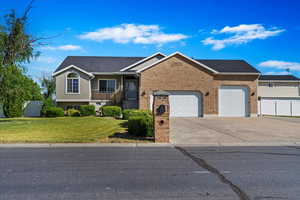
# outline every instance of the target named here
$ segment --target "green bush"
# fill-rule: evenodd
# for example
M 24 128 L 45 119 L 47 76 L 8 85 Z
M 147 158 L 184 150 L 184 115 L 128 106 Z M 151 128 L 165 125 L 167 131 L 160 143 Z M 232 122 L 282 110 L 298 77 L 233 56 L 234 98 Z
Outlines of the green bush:
M 96 115 L 95 106 L 93 105 L 81 105 L 80 108 L 80 112 L 82 116 L 87 116 Z
M 46 116 L 46 110 L 48 110 L 48 108 L 53 107 L 54 107 L 53 100 L 50 98 L 48 98 L 43 101 L 43 105 L 41 111 L 41 116 Z
M 153 137 L 153 117 L 150 115 L 146 115 L 142 116 L 133 116 L 129 117 L 128 124 L 128 132 L 132 135 L 142 137 Z
M 78 117 L 82 115 L 81 114 L 79 110 L 73 109 L 69 109 L 67 112 L 68 116 L 74 117 Z
M 124 110 L 123 111 L 123 118 L 124 120 L 128 120 L 130 117 L 137 116 L 146 116 L 150 115 L 151 117 L 152 113 L 150 110 L 146 110 L 130 109 L 126 109 Z
M 120 118 L 122 113 L 121 107 L 117 106 L 103 106 L 102 108 L 102 112 L 103 116 L 107 116 L 111 117 Z
M 23 114 L 23 101 L 17 98 L 13 98 L 9 100 L 11 101 L 5 101 L 3 105 L 3 111 L 5 116 L 9 118 L 17 117 L 21 117 Z
M 64 110 L 62 108 L 58 107 L 48 107 L 45 111 L 45 116 L 48 117 L 63 117 L 64 115 Z

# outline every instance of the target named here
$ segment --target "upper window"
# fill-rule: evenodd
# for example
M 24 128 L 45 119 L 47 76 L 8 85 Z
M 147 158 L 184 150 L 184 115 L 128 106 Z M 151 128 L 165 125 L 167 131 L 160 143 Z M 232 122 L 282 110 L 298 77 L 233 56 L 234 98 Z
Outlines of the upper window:
M 111 93 L 115 92 L 116 88 L 116 80 L 99 80 L 99 92 L 104 92 Z
M 72 72 L 67 75 L 67 93 L 76 94 L 80 93 L 79 92 L 79 75 L 76 73 Z

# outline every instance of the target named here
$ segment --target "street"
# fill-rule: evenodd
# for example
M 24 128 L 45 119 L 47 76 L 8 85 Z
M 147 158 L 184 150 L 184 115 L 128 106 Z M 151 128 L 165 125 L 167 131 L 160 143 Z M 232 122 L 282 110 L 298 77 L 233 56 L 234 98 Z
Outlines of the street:
M 300 193 L 300 175 L 299 171 L 300 161 L 300 147 L 186 147 L 94 147 L 26 148 L 0 148 L 0 200 L 59 199 L 85 199 L 89 200 L 96 199 L 201 199 L 218 199 L 222 200 L 243 199 L 263 200 L 268 199 L 299 199 Z

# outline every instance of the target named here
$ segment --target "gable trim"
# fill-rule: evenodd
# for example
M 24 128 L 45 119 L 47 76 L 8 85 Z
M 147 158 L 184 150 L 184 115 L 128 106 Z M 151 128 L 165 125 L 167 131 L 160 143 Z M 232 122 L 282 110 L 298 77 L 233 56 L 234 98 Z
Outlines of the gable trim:
M 218 74 L 218 72 L 207 66 L 202 63 L 199 62 L 179 52 L 174 52 L 174 53 L 156 62 L 141 69 L 136 72 L 139 73 L 160 63 L 176 55 L 179 55 L 200 66 L 214 73 Z
M 78 67 L 74 65 L 71 65 L 58 71 L 52 74 L 52 76 L 55 76 L 71 68 L 73 68 L 77 70 L 90 76 L 93 77 L 94 75 Z
M 120 71 L 122 72 L 134 67 L 135 66 L 148 60 L 159 55 L 164 56 L 162 57 L 167 57 L 167 56 L 159 52 L 156 53 L 141 60 L 133 64 L 121 69 Z

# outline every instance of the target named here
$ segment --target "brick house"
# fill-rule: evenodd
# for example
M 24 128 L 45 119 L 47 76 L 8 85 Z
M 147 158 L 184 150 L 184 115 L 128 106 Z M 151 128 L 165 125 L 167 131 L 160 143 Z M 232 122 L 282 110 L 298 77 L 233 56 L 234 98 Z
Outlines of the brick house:
M 126 108 L 152 109 L 153 99 L 152 93 L 159 90 L 164 90 L 170 92 L 170 115 L 174 117 L 232 116 L 243 116 L 245 117 L 257 115 L 257 91 L 258 79 L 260 72 L 243 60 L 203 60 L 191 58 L 178 52 L 176 52 L 168 56 L 161 53 L 157 53 L 148 57 L 101 57 L 79 56 L 69 56 L 63 61 L 53 74 L 56 80 L 56 98 L 57 105 L 65 108 L 76 107 L 83 104 L 92 104 L 96 106 L 96 109 L 104 105 L 111 104 L 116 104 Z

